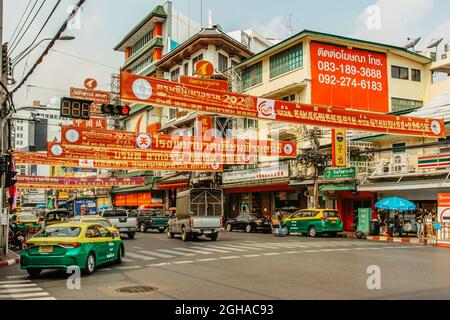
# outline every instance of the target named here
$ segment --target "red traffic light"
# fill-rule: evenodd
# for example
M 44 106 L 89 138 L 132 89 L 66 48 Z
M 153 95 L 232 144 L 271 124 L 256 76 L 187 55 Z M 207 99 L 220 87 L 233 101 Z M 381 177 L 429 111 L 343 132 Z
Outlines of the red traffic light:
M 101 106 L 101 110 L 103 114 L 111 115 L 115 115 L 124 116 L 129 115 L 130 112 L 130 108 L 127 106 L 117 105 L 105 104 Z

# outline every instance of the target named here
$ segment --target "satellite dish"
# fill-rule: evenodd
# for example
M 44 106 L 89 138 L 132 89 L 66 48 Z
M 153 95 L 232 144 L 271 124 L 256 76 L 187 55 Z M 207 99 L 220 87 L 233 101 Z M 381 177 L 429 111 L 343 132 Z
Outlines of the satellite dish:
M 429 44 L 427 48 L 429 49 L 437 47 L 443 40 L 445 38 L 441 38 L 437 40 L 435 40 L 433 39 L 430 44 Z
M 403 47 L 406 49 L 411 49 L 412 47 L 413 51 L 415 51 L 414 48 L 419 42 L 421 39 L 421 37 L 413 39 L 412 39 L 408 37 L 409 38 L 407 38 L 409 42 Z

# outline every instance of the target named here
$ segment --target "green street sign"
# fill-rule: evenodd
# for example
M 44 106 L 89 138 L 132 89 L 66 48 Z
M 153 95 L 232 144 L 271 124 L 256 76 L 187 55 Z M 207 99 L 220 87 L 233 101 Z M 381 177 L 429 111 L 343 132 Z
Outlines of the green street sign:
M 355 167 L 352 167 L 348 168 L 329 168 L 325 169 L 325 173 L 324 174 L 325 179 L 330 179 L 349 178 L 355 178 L 356 176 L 356 169 Z

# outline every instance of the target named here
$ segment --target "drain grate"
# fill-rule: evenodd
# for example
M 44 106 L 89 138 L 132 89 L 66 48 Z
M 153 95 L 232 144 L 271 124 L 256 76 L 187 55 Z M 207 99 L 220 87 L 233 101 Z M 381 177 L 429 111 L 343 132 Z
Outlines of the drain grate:
M 149 286 L 131 286 L 127 287 L 124 287 L 116 289 L 117 292 L 126 293 L 145 293 L 152 292 L 157 290 L 157 288 Z

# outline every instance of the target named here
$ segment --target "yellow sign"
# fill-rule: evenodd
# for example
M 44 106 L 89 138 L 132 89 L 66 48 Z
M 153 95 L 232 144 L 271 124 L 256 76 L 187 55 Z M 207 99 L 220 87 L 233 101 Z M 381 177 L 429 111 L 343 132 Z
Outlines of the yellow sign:
M 346 130 L 342 128 L 337 129 L 332 129 L 332 166 L 338 168 L 343 167 L 347 167 L 347 143 Z

